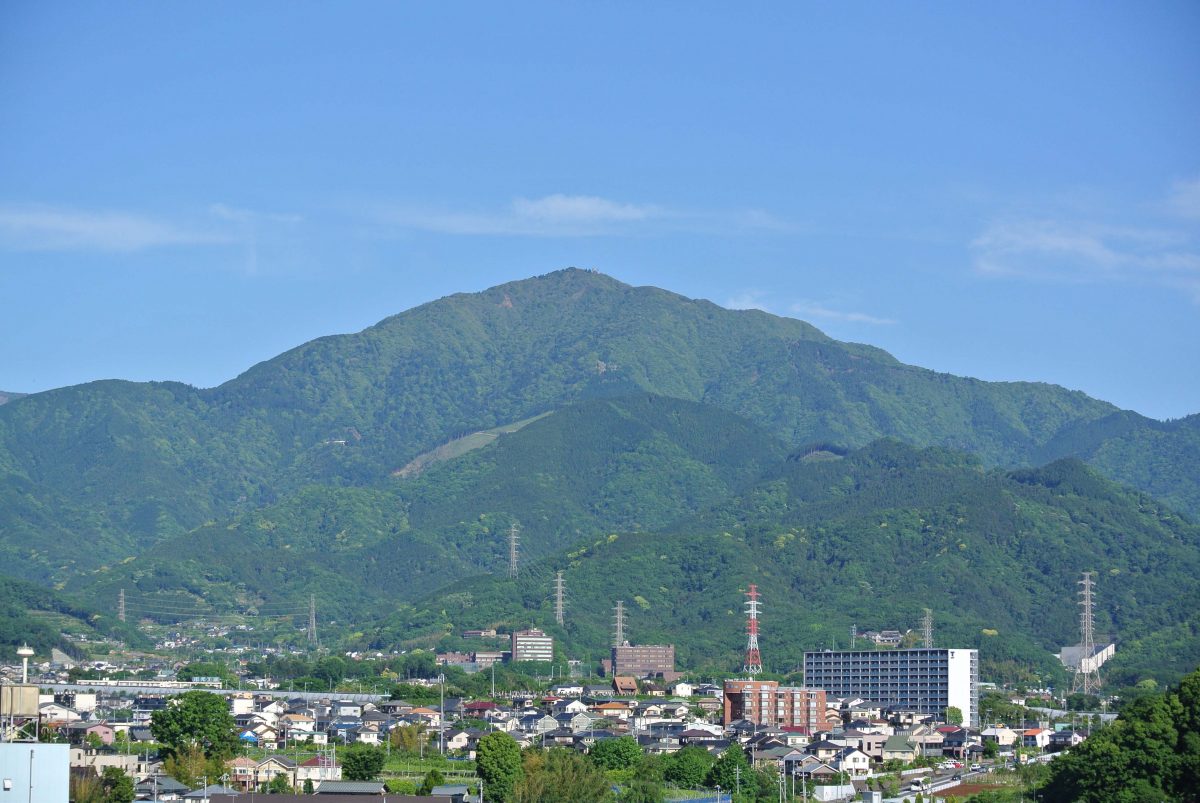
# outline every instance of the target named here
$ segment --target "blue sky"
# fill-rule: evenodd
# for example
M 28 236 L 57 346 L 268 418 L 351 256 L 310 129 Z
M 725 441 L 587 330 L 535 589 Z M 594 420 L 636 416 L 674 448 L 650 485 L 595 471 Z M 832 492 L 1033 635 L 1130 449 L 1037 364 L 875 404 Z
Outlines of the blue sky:
M 209 387 L 312 337 L 357 330 L 426 300 L 574 265 L 735 307 L 753 306 L 810 321 L 835 337 L 880 345 L 908 363 L 985 379 L 1053 381 L 1159 418 L 1200 412 L 1200 47 L 1198 3 L 839 3 L 719 4 L 9 3 L 0 16 L 0 390 L 34 391 L 101 378 L 174 379 Z

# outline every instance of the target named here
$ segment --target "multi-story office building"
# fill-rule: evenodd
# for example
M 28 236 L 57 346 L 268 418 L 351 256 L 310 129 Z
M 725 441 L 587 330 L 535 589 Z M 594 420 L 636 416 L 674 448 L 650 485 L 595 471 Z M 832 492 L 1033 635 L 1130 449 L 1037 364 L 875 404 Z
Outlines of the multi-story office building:
M 631 676 L 639 678 L 661 678 L 668 683 L 680 676 L 674 668 L 674 645 L 631 645 L 627 643 L 612 648 L 610 668 L 613 675 Z
M 978 651 L 971 649 L 862 650 L 806 652 L 804 656 L 804 679 L 808 686 L 823 688 L 829 695 L 841 697 L 857 695 L 874 701 L 941 717 L 949 706 L 957 707 L 963 714 L 965 724 L 978 725 Z
M 825 728 L 826 692 L 820 688 L 780 686 L 777 681 L 759 680 L 725 680 L 724 685 L 723 723 L 727 725 L 735 720 L 744 719 L 766 726 L 792 729 L 809 734 Z
M 553 637 L 548 635 L 539 629 L 531 629 L 523 631 L 515 631 L 511 637 L 511 661 L 538 661 L 551 662 L 553 658 Z

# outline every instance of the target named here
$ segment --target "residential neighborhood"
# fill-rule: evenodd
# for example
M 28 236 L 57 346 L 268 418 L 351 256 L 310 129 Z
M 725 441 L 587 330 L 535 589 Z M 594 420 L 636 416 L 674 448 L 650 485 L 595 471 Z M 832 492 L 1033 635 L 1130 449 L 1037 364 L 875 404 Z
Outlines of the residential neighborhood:
M 322 795 L 408 793 L 415 799 L 474 800 L 479 792 L 474 766 L 484 736 L 505 733 L 519 749 L 562 750 L 587 757 L 612 740 L 630 741 L 644 757 L 668 758 L 683 751 L 701 751 L 714 762 L 733 748 L 743 753 L 750 768 L 782 779 L 818 800 L 855 798 L 877 792 L 894 798 L 916 784 L 940 784 L 939 790 L 1072 749 L 1087 738 L 1088 726 L 1039 719 L 1032 709 L 1019 708 L 1033 717 L 972 724 L 956 722 L 908 706 L 857 695 L 836 696 L 821 690 L 781 686 L 773 681 L 734 679 L 721 682 L 615 676 L 602 683 L 586 679 L 548 683 L 541 689 L 480 697 L 445 696 L 439 679 L 413 679 L 408 688 L 425 690 L 417 701 L 398 695 L 293 693 L 278 689 L 222 690 L 219 698 L 239 748 L 205 784 L 171 776 L 172 761 L 154 735 L 155 714 L 172 709 L 182 692 L 147 693 L 84 683 L 38 695 L 37 717 L 40 740 L 68 744 L 70 773 L 76 779 L 117 771 L 131 778 L 137 800 L 177 800 L 267 792 Z M 348 777 L 344 757 L 357 749 L 384 756 L 371 778 Z M 436 767 L 445 794 L 415 795 L 427 774 Z M 44 679 L 58 680 L 47 665 Z

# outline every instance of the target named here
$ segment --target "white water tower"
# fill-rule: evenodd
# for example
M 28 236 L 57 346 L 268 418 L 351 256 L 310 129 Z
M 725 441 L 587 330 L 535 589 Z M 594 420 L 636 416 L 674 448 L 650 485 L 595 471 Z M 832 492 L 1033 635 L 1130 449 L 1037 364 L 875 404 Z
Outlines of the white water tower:
M 35 651 L 26 644 L 17 649 L 17 655 L 22 658 L 22 684 L 28 684 L 28 666 L 29 658 L 35 654 Z

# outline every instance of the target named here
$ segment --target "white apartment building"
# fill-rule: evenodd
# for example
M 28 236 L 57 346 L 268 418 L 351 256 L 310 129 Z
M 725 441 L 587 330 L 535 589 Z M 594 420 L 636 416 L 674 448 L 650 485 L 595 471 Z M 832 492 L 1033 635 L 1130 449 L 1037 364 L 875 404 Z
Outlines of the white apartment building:
M 896 650 L 853 650 L 806 652 L 804 656 L 804 677 L 806 687 L 824 689 L 830 697 L 858 695 L 877 702 L 941 717 L 948 706 L 962 710 L 965 725 L 978 726 L 979 720 L 978 650 L 969 649 L 918 649 Z

